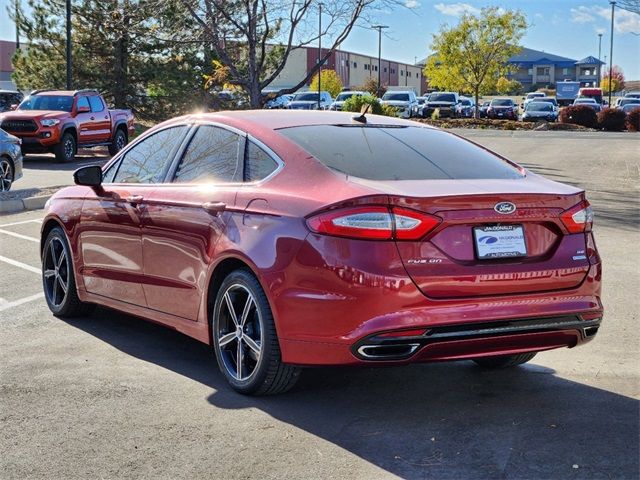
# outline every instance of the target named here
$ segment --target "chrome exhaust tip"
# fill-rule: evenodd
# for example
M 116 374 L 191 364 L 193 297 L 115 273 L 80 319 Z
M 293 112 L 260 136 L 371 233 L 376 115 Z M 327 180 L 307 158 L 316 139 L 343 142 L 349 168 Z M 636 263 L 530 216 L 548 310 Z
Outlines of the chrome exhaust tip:
M 419 348 L 420 344 L 418 343 L 411 343 L 409 344 L 377 345 L 362 345 L 357 350 L 358 354 L 364 358 L 377 360 L 392 359 L 402 359 L 410 356 Z

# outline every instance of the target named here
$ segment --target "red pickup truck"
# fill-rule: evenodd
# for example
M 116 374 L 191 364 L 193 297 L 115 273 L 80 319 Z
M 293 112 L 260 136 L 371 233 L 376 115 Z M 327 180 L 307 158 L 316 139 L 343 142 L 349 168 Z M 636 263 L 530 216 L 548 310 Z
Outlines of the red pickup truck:
M 22 139 L 22 154 L 48 152 L 53 152 L 58 162 L 72 162 L 79 147 L 85 148 L 100 146 L 107 146 L 112 156 L 125 146 L 134 132 L 134 119 L 130 110 L 109 110 L 102 96 L 95 90 L 64 91 L 60 90 L 40 90 L 32 93 L 22 101 L 15 111 L 0 113 L 0 128 Z

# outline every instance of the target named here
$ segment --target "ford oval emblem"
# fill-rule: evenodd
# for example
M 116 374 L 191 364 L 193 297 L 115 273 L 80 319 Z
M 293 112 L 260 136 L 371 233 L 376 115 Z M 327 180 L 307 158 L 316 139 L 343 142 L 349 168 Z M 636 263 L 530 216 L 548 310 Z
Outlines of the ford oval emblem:
M 500 202 L 495 205 L 494 208 L 495 211 L 500 214 L 510 214 L 516 211 L 516 205 L 510 202 Z

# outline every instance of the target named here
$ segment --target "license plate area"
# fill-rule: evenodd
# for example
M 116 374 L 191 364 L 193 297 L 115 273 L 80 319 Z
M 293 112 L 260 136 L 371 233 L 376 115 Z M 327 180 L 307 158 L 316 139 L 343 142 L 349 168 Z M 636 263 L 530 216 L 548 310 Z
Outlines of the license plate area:
M 476 258 L 480 260 L 523 257 L 527 255 L 527 251 L 524 233 L 524 227 L 521 225 L 486 225 L 488 226 L 473 227 L 474 243 Z

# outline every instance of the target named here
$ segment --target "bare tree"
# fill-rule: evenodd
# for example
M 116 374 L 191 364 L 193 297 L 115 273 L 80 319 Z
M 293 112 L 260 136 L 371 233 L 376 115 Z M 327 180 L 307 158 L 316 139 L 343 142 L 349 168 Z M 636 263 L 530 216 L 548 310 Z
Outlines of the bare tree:
M 213 54 L 221 64 L 228 82 L 245 89 L 252 108 L 260 107 L 266 96 L 261 92 L 271 84 L 282 71 L 292 52 L 316 43 L 321 35 L 324 41 L 330 38 L 322 59 L 293 87 L 280 90 L 277 94 L 291 93 L 306 84 L 330 55 L 347 37 L 359 20 L 364 21 L 365 14 L 385 4 L 397 3 L 393 0 L 323 0 L 322 5 L 322 31 L 318 31 L 319 2 L 315 0 L 179 0 L 203 31 L 199 38 L 205 38 Z

